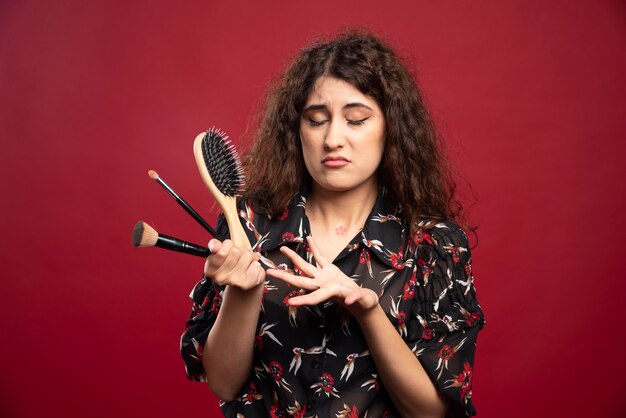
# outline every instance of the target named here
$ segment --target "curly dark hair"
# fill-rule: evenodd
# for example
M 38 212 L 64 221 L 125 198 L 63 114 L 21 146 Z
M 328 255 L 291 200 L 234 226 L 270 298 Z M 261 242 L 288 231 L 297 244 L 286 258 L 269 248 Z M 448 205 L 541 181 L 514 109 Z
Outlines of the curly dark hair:
M 449 219 L 459 221 L 462 206 L 455 197 L 455 184 L 451 177 L 447 160 L 443 154 L 441 141 L 434 124 L 429 115 L 413 77 L 391 47 L 370 33 L 359 31 L 349 31 L 327 42 L 319 42 L 299 53 L 269 93 L 264 114 L 258 125 L 252 146 L 243 156 L 244 171 L 255 174 L 249 178 L 242 197 L 252 200 L 258 210 L 274 216 L 280 215 L 305 184 L 310 184 L 311 178 L 305 167 L 299 136 L 300 121 L 305 103 L 316 81 L 324 75 L 343 80 L 353 85 L 362 93 L 375 99 L 384 113 L 385 121 L 385 141 L 383 158 L 377 172 L 378 186 L 400 206 L 403 219 L 414 234 L 419 222 L 426 223 Z

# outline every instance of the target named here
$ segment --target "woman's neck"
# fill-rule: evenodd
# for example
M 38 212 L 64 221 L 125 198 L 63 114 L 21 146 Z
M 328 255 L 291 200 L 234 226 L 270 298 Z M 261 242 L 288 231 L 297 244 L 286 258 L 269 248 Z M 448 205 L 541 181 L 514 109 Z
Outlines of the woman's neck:
M 375 203 L 377 196 L 377 187 L 370 185 L 348 191 L 335 192 L 319 188 L 314 186 L 307 200 L 306 208 L 306 212 L 312 227 L 317 230 L 314 232 L 329 235 L 333 232 L 337 235 L 342 235 L 349 233 L 353 234 L 362 228 Z

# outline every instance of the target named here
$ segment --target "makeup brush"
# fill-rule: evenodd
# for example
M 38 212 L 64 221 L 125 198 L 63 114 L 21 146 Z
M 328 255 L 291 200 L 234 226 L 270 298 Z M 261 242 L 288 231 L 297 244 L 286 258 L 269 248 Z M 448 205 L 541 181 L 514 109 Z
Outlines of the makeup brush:
M 166 249 L 185 253 L 206 258 L 210 253 L 208 248 L 172 237 L 167 235 L 159 234 L 156 230 L 146 223 L 140 220 L 136 224 L 133 229 L 132 236 L 132 242 L 135 247 L 147 247 L 154 246 Z
M 163 180 L 160 177 L 157 172 L 153 170 L 148 171 L 149 176 L 163 187 L 178 203 L 185 211 L 189 214 L 215 238 L 222 240 L 224 239 L 181 197 Z
M 218 129 L 213 128 L 198 135 L 194 142 L 194 155 L 202 179 L 222 210 L 227 222 L 230 232 L 231 239 L 235 246 L 250 246 L 248 239 L 238 217 L 236 202 L 236 197 L 243 187 L 244 178 L 240 160 L 234 147 L 226 134 Z

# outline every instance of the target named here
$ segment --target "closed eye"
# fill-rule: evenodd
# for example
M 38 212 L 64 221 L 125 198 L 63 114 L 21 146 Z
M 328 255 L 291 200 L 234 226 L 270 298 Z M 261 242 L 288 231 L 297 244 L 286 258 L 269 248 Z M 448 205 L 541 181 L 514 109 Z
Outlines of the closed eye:
M 356 126 L 360 126 L 364 124 L 371 116 L 369 116 L 362 119 L 356 120 L 347 119 L 347 123 L 350 125 Z
M 329 120 L 315 120 L 309 117 L 307 117 L 307 120 L 310 126 L 320 126 L 327 122 Z

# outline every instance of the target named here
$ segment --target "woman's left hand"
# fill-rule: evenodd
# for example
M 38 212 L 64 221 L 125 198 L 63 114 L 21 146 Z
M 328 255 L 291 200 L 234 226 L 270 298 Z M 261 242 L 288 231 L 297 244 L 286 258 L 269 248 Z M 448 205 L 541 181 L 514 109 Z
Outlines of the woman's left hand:
M 373 290 L 360 287 L 337 267 L 324 257 L 311 237 L 306 237 L 318 267 L 313 266 L 292 250 L 285 246 L 281 247 L 281 252 L 286 255 L 303 274 L 302 277 L 282 270 L 268 269 L 265 274 L 283 281 L 295 287 L 310 291 L 307 294 L 290 298 L 287 303 L 291 306 L 315 305 L 331 299 L 341 302 L 353 315 L 367 311 L 378 305 L 378 296 Z

